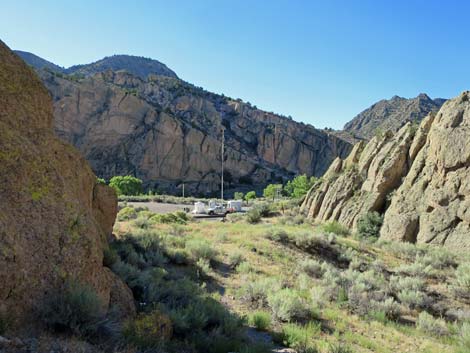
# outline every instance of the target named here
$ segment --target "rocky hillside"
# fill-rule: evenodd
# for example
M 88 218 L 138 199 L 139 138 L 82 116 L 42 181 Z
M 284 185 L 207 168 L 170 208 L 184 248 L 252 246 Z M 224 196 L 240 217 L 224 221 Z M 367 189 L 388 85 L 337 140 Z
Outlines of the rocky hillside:
M 72 146 L 59 140 L 53 133 L 53 106 L 48 92 L 35 73 L 0 41 L 0 181 L 0 277 L 0 318 L 4 324 L 6 315 L 14 326 L 28 327 L 32 323 L 37 324 L 36 315 L 44 300 L 63 288 L 66 281 L 73 281 L 93 287 L 103 302 L 101 310 L 105 312 L 112 305 L 119 307 L 125 312 L 133 311 L 133 301 L 129 289 L 108 269 L 103 266 L 103 252 L 107 247 L 107 237 L 111 234 L 117 209 L 116 195 L 112 189 L 96 183 L 96 178 L 87 163 Z
M 76 146 L 85 156 L 100 177 L 109 178 L 115 175 L 133 174 L 144 180 L 146 186 L 157 189 L 176 192 L 183 181 L 189 191 L 201 194 L 210 194 L 219 190 L 222 129 L 225 129 L 225 175 L 226 187 L 261 187 L 267 183 L 288 179 L 298 173 L 322 175 L 336 156 L 346 157 L 352 145 L 331 134 L 278 115 L 260 110 L 248 103 L 211 93 L 187 83 L 171 75 L 150 75 L 144 79 L 130 72 L 109 70 L 85 77 L 70 76 L 48 70 L 38 70 L 42 80 L 53 96 L 56 131 L 60 137 Z M 109 68 L 91 64 L 97 71 Z
M 419 122 L 431 112 L 437 112 L 445 101 L 445 99 L 438 98 L 433 100 L 425 94 L 421 94 L 414 98 L 408 99 L 396 96 L 389 100 L 382 100 L 373 105 L 359 114 L 344 126 L 344 130 L 359 138 L 371 139 L 377 132 L 384 132 L 389 130 L 393 132 L 397 131 L 408 122 Z
M 470 173 L 470 111 L 469 92 L 464 92 L 461 96 L 446 102 L 437 114 L 432 113 L 416 128 L 409 122 L 395 134 L 389 132 L 373 137 L 367 145 L 363 142 L 356 145 L 346 160 L 336 159 L 320 182 L 311 189 L 302 206 L 303 211 L 318 221 L 336 220 L 348 227 L 356 227 L 359 219 L 369 212 L 376 211 L 384 215 L 384 224 L 381 230 L 381 237 L 385 239 L 424 243 L 442 244 L 460 250 L 470 248 L 470 218 L 467 211 L 469 206 L 470 185 L 468 181 Z

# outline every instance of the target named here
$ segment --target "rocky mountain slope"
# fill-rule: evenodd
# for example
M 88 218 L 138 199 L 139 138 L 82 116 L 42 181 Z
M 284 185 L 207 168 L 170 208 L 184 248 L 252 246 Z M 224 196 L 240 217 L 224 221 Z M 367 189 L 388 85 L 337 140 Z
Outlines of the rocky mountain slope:
M 389 100 L 381 100 L 359 114 L 344 126 L 344 130 L 360 138 L 371 139 L 377 131 L 384 132 L 389 130 L 395 132 L 408 122 L 419 122 L 431 112 L 437 112 L 445 101 L 445 99 L 438 98 L 433 100 L 425 94 L 421 94 L 416 97 L 411 99 L 395 96 Z
M 222 129 L 225 129 L 225 179 L 227 188 L 231 186 L 251 188 L 290 178 L 296 174 L 321 175 L 337 156 L 345 157 L 351 149 L 350 144 L 331 134 L 275 114 L 260 110 L 248 103 L 211 93 L 187 83 L 171 75 L 150 75 L 144 79 L 127 71 L 109 70 L 94 74 L 90 73 L 109 68 L 93 64 L 94 70 L 80 69 L 88 75 L 81 77 L 66 75 L 48 70 L 38 70 L 42 80 L 53 96 L 56 131 L 60 137 L 76 146 L 85 156 L 100 177 L 109 178 L 115 175 L 133 174 L 144 180 L 146 187 L 176 192 L 183 181 L 188 191 L 201 194 L 210 194 L 219 190 Z
M 470 188 L 468 181 L 470 170 L 470 113 L 469 92 L 464 92 L 461 96 L 446 102 L 437 114 L 432 113 L 422 121 L 417 129 L 409 122 L 395 134 L 390 132 L 375 136 L 366 144 L 362 142 L 356 145 L 346 160 L 336 159 L 322 179 L 309 192 L 302 206 L 302 210 L 318 221 L 336 220 L 346 226 L 355 228 L 359 219 L 369 212 L 376 211 L 385 215 L 384 222 L 381 232 L 381 238 L 413 242 L 442 244 L 460 250 L 470 248 L 470 218 L 468 213 Z
M 62 287 L 67 279 L 91 286 L 102 300 L 104 313 L 111 305 L 120 306 L 124 312 L 132 312 L 134 303 L 130 291 L 108 268 L 103 267 L 103 252 L 107 245 L 107 238 L 111 233 L 117 209 L 116 195 L 112 189 L 96 183 L 96 178 L 87 163 L 72 146 L 59 140 L 53 133 L 53 108 L 49 93 L 34 72 L 0 40 L 0 181 L 0 283 L 0 319 L 4 319 L 6 314 L 13 321 L 13 325 L 24 328 L 38 322 L 34 319 L 44 300 Z

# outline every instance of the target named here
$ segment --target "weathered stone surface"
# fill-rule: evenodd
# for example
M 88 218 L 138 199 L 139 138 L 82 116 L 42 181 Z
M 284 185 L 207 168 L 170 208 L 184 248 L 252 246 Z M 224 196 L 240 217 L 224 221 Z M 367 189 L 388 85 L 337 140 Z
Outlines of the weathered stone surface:
M 356 144 L 348 158 L 343 161 L 336 159 L 322 178 L 324 179 L 310 190 L 302 206 L 302 210 L 310 217 L 320 222 L 336 220 L 348 227 L 355 228 L 357 220 L 367 212 L 375 211 L 383 213 L 387 205 L 387 196 L 399 186 L 411 163 L 409 154 L 411 145 L 417 150 L 420 142 L 413 144 L 416 131 L 409 122 L 395 134 L 388 132 L 374 137 L 367 145 L 363 142 Z M 421 140 L 429 128 L 429 124 L 423 124 L 416 135 Z
M 414 98 L 408 99 L 401 97 L 395 96 L 388 100 L 381 100 L 359 114 L 344 126 L 344 130 L 352 135 L 360 138 L 371 139 L 378 130 L 396 132 L 408 122 L 418 123 L 431 112 L 437 112 L 445 101 L 443 98 L 432 99 L 425 94 L 421 94 Z
M 107 179 L 115 175 L 131 174 L 143 179 L 145 186 L 177 193 L 184 181 L 187 193 L 209 194 L 219 190 L 221 163 L 221 131 L 225 128 L 225 188 L 236 187 L 261 188 L 267 183 L 290 179 L 296 174 L 322 175 L 337 156 L 345 158 L 353 146 L 335 135 L 272 113 L 260 110 L 248 103 L 211 93 L 171 76 L 153 75 L 144 78 L 122 71 L 99 71 L 104 65 L 93 65 L 94 75 L 87 71 L 86 77 L 81 79 L 44 70 L 38 72 L 53 97 L 54 103 L 55 128 L 58 135 L 79 149 L 99 176 Z
M 401 187 L 397 191 L 385 216 L 381 234 L 382 239 L 409 241 L 421 243 L 441 244 L 460 250 L 470 249 L 470 111 L 469 92 L 464 92 L 460 96 L 445 103 L 433 121 L 428 135 Z
M 53 130 L 52 103 L 48 92 L 34 72 L 0 41 L 0 247 L 0 310 L 15 318 L 17 326 L 33 324 L 32 314 L 40 305 L 43 298 L 67 279 L 74 279 L 92 286 L 104 301 L 104 311 L 109 307 L 112 288 L 122 292 L 114 296 L 132 311 L 132 297 L 118 278 L 102 266 L 103 250 L 107 245 L 106 238 L 112 227 L 116 211 L 116 196 L 106 187 L 96 185 L 96 178 L 87 163 L 74 148 L 55 137 Z

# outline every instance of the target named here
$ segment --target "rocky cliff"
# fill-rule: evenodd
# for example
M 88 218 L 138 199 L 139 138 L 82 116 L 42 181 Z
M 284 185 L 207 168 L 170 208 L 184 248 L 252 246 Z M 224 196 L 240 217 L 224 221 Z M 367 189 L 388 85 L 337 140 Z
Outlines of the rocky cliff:
M 389 100 L 381 100 L 359 114 L 344 126 L 344 130 L 357 137 L 369 140 L 377 133 L 388 131 L 396 132 L 408 122 L 418 123 L 431 112 L 437 112 L 445 101 L 445 99 L 438 98 L 433 100 L 425 94 L 421 94 L 416 97 L 411 99 L 395 96 Z
M 465 92 L 460 96 L 445 103 L 438 113 L 430 113 L 417 128 L 409 122 L 395 134 L 389 131 L 383 134 L 375 136 L 367 144 L 361 142 L 355 146 L 346 160 L 336 159 L 322 179 L 309 192 L 302 206 L 302 210 L 310 217 L 318 221 L 326 221 L 335 220 L 349 227 L 355 228 L 358 220 L 368 212 L 376 211 L 384 215 L 384 224 L 381 230 L 381 238 L 391 240 L 399 240 L 412 242 L 441 244 L 460 250 L 470 248 L 470 217 L 468 211 L 469 207 L 470 185 L 468 181 L 470 176 L 470 110 L 469 93 Z
M 334 135 L 278 115 L 260 110 L 248 103 L 211 93 L 187 83 L 171 75 L 151 74 L 145 78 L 125 70 L 109 70 L 80 77 L 40 70 L 40 76 L 53 97 L 56 133 L 62 138 L 77 147 L 91 164 L 93 169 L 100 177 L 109 178 L 115 175 L 133 174 L 144 180 L 145 186 L 157 189 L 176 192 L 183 181 L 187 190 L 207 195 L 219 190 L 221 163 L 221 147 L 222 129 L 225 129 L 225 173 L 226 189 L 232 186 L 249 188 L 292 178 L 295 174 L 322 175 L 336 156 L 346 157 L 352 146 Z
M 50 95 L 34 72 L 28 67 L 0 41 L 0 254 L 0 314 L 15 319 L 15 325 L 28 326 L 36 321 L 34 315 L 44 299 L 69 279 L 92 286 L 103 300 L 103 313 L 112 305 L 118 305 L 124 312 L 133 312 L 133 300 L 129 289 L 108 269 L 103 267 L 103 252 L 107 245 L 107 236 L 111 233 L 116 213 L 116 195 L 110 188 L 97 184 L 95 176 L 86 162 L 73 147 L 55 137 L 53 129 L 53 108 Z

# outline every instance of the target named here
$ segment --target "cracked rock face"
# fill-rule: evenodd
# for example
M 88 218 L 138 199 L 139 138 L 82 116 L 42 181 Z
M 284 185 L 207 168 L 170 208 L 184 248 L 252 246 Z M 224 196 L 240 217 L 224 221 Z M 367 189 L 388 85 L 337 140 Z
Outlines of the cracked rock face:
M 225 128 L 225 187 L 245 185 L 249 187 L 291 178 L 297 173 L 317 176 L 323 174 L 336 156 L 346 157 L 351 148 L 350 144 L 332 135 L 277 115 L 259 110 L 246 103 L 208 92 L 187 83 L 177 78 L 151 75 L 145 80 L 124 71 L 108 71 L 76 80 L 41 70 L 39 74 L 53 97 L 54 103 L 55 129 L 58 135 L 79 149 L 99 176 L 108 179 L 113 176 L 131 174 L 141 178 L 148 187 L 175 192 L 184 180 L 187 191 L 205 194 L 219 190 L 221 156 L 221 130 Z
M 445 103 L 432 123 L 427 139 L 418 153 L 412 166 L 404 181 L 393 198 L 390 206 L 385 215 L 384 222 L 381 232 L 381 237 L 385 239 L 400 240 L 422 243 L 441 244 L 455 249 L 464 250 L 470 250 L 470 92 L 464 92 L 460 96 Z
M 31 319 L 44 298 L 68 279 L 73 279 L 91 286 L 103 300 L 103 311 L 115 304 L 128 313 L 133 313 L 134 307 L 131 291 L 108 269 L 103 267 L 103 251 L 107 246 L 106 238 L 112 229 L 116 213 L 116 195 L 107 187 L 96 185 L 96 178 L 84 158 L 71 146 L 55 137 L 53 130 L 52 103 L 48 92 L 34 72 L 28 67 L 0 41 L 0 250 L 0 312 L 14 318 L 18 326 L 28 326 L 36 321 Z
M 446 102 L 437 114 L 432 113 L 425 118 L 417 128 L 408 123 L 395 134 L 388 132 L 381 136 L 376 136 L 366 145 L 362 142 L 356 145 L 346 160 L 336 159 L 320 182 L 314 185 L 303 202 L 302 209 L 309 217 L 321 222 L 335 220 L 354 229 L 359 218 L 368 212 L 375 211 L 384 214 L 384 223 L 381 230 L 381 239 L 436 244 L 463 251 L 470 249 L 470 93 L 464 92 L 458 97 Z

